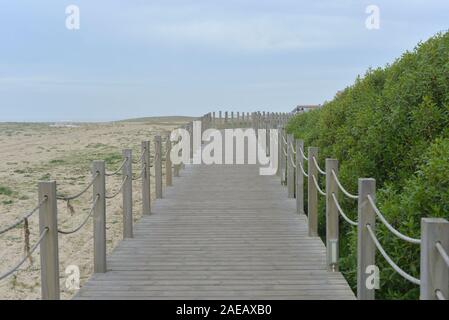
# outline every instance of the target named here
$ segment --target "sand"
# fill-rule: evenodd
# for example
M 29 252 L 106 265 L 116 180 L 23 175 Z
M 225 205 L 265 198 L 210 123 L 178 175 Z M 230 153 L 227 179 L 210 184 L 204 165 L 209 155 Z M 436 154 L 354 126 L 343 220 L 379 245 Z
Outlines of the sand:
M 57 180 L 58 193 L 66 195 L 76 194 L 90 182 L 91 177 L 90 168 L 92 160 L 107 160 L 107 171 L 113 171 L 121 165 L 122 148 L 132 148 L 135 160 L 140 156 L 140 143 L 144 140 L 153 141 L 153 137 L 158 134 L 166 136 L 170 130 L 186 122 L 186 118 L 147 118 L 142 121 L 133 121 L 97 124 L 56 125 L 52 124 L 0 124 L 0 228 L 9 225 L 21 217 L 25 213 L 37 205 L 37 182 L 41 180 Z M 91 276 L 93 268 L 93 247 L 92 218 L 79 232 L 72 235 L 59 235 L 59 256 L 61 299 L 70 299 L 75 294 L 74 290 L 66 288 L 66 268 L 71 265 L 77 265 L 80 270 L 81 285 Z M 32 256 L 33 262 L 28 261 L 13 275 L 0 281 L 0 299 L 40 299 L 40 258 L 38 249 Z M 0 236 L 0 274 L 9 269 L 24 256 L 24 229 L 22 225 Z M 89 212 L 92 193 L 88 192 L 79 199 L 71 202 L 76 212 L 71 212 L 64 201 L 58 201 L 58 224 L 61 229 L 71 229 L 77 227 L 84 219 Z M 119 196 L 107 202 L 107 249 L 110 253 L 122 237 L 122 198 Z M 133 183 L 133 209 L 135 222 L 141 217 L 141 188 L 139 180 Z M 30 219 L 30 244 L 34 244 L 38 237 L 38 214 L 34 214 Z M 111 194 L 120 187 L 121 176 L 107 178 L 107 192 Z M 134 174 L 140 173 L 140 166 L 134 165 Z M 152 184 L 152 191 L 156 190 Z

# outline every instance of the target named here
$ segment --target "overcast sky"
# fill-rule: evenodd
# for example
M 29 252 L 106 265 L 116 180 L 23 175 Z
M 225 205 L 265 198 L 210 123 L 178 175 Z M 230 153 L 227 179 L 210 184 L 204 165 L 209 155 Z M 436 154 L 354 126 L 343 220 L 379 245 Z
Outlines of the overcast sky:
M 298 104 L 318 104 L 331 99 L 337 91 L 353 83 L 355 77 L 370 67 L 384 66 L 421 41 L 449 27 L 449 0 L 385 0 L 379 1 L 347 0 L 306 1 L 296 0 L 180 0 L 176 1 L 126 0 L 0 0 L 0 121 L 94 121 L 113 120 L 144 116 L 173 115 L 198 115 L 215 110 L 253 111 L 257 110 L 288 111 Z M 66 7 L 73 4 L 80 8 L 80 30 L 66 29 Z M 368 30 L 364 22 L 367 18 L 366 7 L 375 4 L 380 8 L 380 29 Z

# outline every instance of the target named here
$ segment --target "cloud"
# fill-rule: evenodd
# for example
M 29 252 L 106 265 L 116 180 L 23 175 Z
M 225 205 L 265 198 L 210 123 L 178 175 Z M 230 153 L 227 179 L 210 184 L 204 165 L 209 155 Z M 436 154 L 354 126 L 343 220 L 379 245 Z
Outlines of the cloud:
M 300 8 L 297 4 L 295 9 L 282 11 L 278 10 L 245 10 L 235 2 L 233 6 L 213 4 L 195 3 L 178 4 L 155 4 L 136 6 L 132 6 L 120 11 L 110 10 L 118 16 L 108 16 L 108 20 L 117 21 L 114 31 L 111 35 L 115 37 L 120 36 L 128 41 L 139 41 L 151 46 L 188 47 L 217 50 L 229 52 L 247 52 L 254 53 L 295 51 L 312 48 L 330 48 L 348 43 L 347 38 L 348 30 L 354 30 L 353 26 L 359 22 L 356 18 L 342 15 L 331 10 L 323 12 L 315 8 Z M 364 32 L 364 25 L 360 21 L 360 30 Z
M 167 24 L 161 24 L 147 29 L 148 33 L 147 35 L 159 41 L 172 45 L 183 46 L 187 45 L 208 47 L 233 51 L 238 51 L 242 50 L 247 51 L 273 51 L 297 49 L 312 45 L 310 42 L 306 42 L 298 33 L 290 30 L 281 25 L 275 25 L 271 22 L 256 20 L 234 21 L 201 20 Z

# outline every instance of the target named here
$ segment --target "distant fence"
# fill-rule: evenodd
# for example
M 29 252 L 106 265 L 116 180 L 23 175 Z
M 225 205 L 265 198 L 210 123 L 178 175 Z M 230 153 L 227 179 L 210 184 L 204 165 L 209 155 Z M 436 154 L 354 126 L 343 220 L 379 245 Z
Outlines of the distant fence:
M 415 239 L 402 234 L 391 226 L 376 206 L 375 197 L 375 179 L 360 178 L 358 194 L 352 194 L 343 187 L 338 177 L 338 159 L 326 159 L 324 170 L 318 164 L 318 148 L 309 146 L 306 153 L 303 140 L 295 140 L 292 135 L 287 135 L 283 127 L 292 115 L 285 113 L 255 112 L 249 113 L 220 111 L 207 114 L 200 118 L 203 131 L 209 128 L 249 127 L 256 130 L 278 128 L 278 173 L 282 184 L 286 184 L 289 198 L 296 198 L 296 205 L 298 214 L 305 214 L 304 183 L 307 178 L 307 202 L 308 230 L 310 236 L 318 236 L 318 195 L 326 198 L 326 243 L 328 272 L 336 272 L 339 268 L 339 217 L 357 229 L 357 299 L 374 299 L 374 289 L 366 285 L 371 272 L 371 267 L 375 266 L 375 254 L 377 249 L 395 271 L 407 280 L 420 286 L 420 298 L 447 300 L 449 296 L 449 222 L 439 218 L 423 218 L 421 222 L 421 238 Z M 60 299 L 59 279 L 59 259 L 58 236 L 75 233 L 85 226 L 91 216 L 93 220 L 93 247 L 94 273 L 103 273 L 107 271 L 106 258 L 106 200 L 114 198 L 121 194 L 123 203 L 123 238 L 133 238 L 133 207 L 132 195 L 133 181 L 141 180 L 142 202 L 142 214 L 151 214 L 150 178 L 154 177 L 156 198 L 163 198 L 162 177 L 162 163 L 165 155 L 165 177 L 167 187 L 173 184 L 172 176 L 178 176 L 183 164 L 173 165 L 170 158 L 172 143 L 167 137 L 164 155 L 162 151 L 162 136 L 154 136 L 154 175 L 150 174 L 150 141 L 141 142 L 141 153 L 134 163 L 131 149 L 122 150 L 123 162 L 114 172 L 106 172 L 105 160 L 97 160 L 92 162 L 92 179 L 79 193 L 69 197 L 58 195 L 56 181 L 38 183 L 38 205 L 19 220 L 11 225 L 0 229 L 0 235 L 22 224 L 28 224 L 28 220 L 34 213 L 39 212 L 39 236 L 34 245 L 27 250 L 27 255 L 8 271 L 0 275 L 1 280 L 11 275 L 23 265 L 28 257 L 40 247 L 42 299 Z M 421 246 L 421 273 L 419 279 L 405 272 L 388 256 L 375 235 L 376 217 L 395 235 L 403 240 Z M 57 202 L 74 200 L 90 190 L 92 188 L 92 200 L 89 213 L 78 227 L 71 230 L 60 230 L 57 220 L 58 208 Z M 351 220 L 343 211 L 339 202 L 340 192 L 347 197 L 358 201 L 358 221 Z M 122 182 L 117 191 L 109 195 L 106 191 L 106 177 L 122 175 Z M 181 127 L 188 131 L 193 140 L 193 121 Z M 138 164 L 141 168 L 140 174 L 133 176 L 132 164 Z M 325 188 L 320 187 L 319 180 L 320 175 L 325 177 Z M 194 147 L 190 142 L 190 159 L 193 159 Z

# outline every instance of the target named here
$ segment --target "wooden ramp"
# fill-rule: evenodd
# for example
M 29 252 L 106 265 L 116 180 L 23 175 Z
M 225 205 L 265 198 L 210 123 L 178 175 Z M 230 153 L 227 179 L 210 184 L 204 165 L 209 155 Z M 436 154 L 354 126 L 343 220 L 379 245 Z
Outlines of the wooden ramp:
M 326 271 L 325 248 L 320 238 L 310 238 L 307 234 L 307 218 L 296 213 L 294 199 L 288 199 L 285 187 L 281 186 L 277 176 L 260 176 L 256 165 L 190 165 L 181 171 L 181 177 L 175 178 L 174 186 L 167 189 L 163 199 L 156 201 L 152 208 L 153 214 L 144 217 L 135 225 L 135 238 L 122 241 L 108 258 L 108 272 L 104 274 L 94 274 L 81 289 L 75 298 L 80 299 L 355 299 L 354 295 L 341 274 Z

